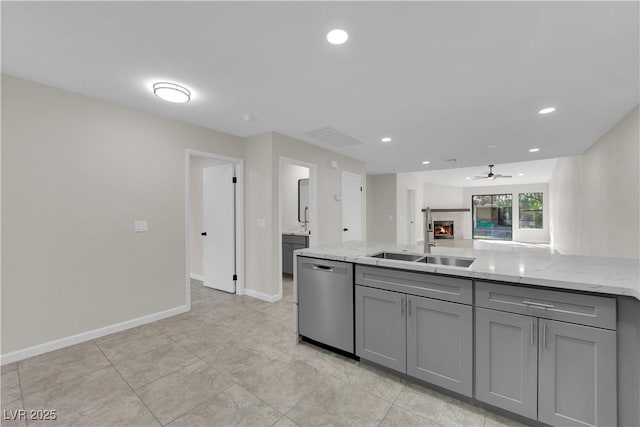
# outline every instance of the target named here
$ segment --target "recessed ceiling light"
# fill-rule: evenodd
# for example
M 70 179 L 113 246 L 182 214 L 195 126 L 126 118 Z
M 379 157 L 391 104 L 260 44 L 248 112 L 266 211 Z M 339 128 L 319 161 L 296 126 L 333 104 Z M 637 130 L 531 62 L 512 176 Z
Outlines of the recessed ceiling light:
M 348 33 L 345 31 L 341 29 L 334 29 L 327 34 L 327 39 L 329 43 L 336 45 L 340 45 L 345 43 L 348 39 Z
M 422 161 L 422 164 L 425 165 L 426 165 L 430 164 L 430 161 Z
M 528 150 L 532 153 L 540 151 L 540 148 L 532 148 Z
M 522 173 L 518 173 L 518 176 L 523 176 L 526 174 Z
M 539 114 L 548 114 L 553 112 L 557 109 L 554 107 L 547 107 L 540 110 L 539 109 Z
M 473 177 L 469 177 L 469 176 L 464 179 L 469 180 L 473 179 L 471 178 Z
M 249 122 L 253 120 L 254 118 L 254 116 L 250 114 L 244 114 L 243 113 L 242 118 L 245 122 Z
M 388 137 L 383 137 L 381 140 L 381 141 L 386 143 L 387 142 L 391 142 L 392 140 L 392 138 Z
M 492 145 L 488 145 L 488 148 L 496 148 L 496 145 L 494 144 L 490 144 Z
M 189 101 L 191 97 L 191 92 L 186 88 L 180 85 L 174 83 L 164 82 L 158 82 L 153 85 L 153 91 L 156 96 L 166 101 L 176 103 L 185 103 Z

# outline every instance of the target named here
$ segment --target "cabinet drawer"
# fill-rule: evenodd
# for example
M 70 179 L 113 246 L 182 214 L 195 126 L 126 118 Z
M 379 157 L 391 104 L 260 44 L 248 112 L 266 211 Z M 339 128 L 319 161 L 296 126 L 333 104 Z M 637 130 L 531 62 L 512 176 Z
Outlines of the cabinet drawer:
M 300 245 L 304 245 L 304 247 L 308 247 L 307 241 L 308 237 L 306 236 L 291 235 L 283 234 L 282 238 L 282 242 L 285 243 Z
M 476 282 L 476 306 L 521 314 L 614 330 L 616 329 L 616 300 L 612 298 L 538 289 L 484 282 Z
M 356 271 L 355 280 L 356 284 L 415 295 L 472 305 L 473 297 L 472 280 L 439 276 L 426 273 L 417 273 L 405 271 L 356 265 Z

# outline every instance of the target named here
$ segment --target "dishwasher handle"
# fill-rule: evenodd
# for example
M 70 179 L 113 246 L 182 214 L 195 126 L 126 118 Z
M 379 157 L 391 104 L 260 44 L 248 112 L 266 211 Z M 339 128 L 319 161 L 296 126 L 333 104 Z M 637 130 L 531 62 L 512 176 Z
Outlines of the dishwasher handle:
M 329 272 L 334 272 L 333 267 L 324 265 L 313 264 L 312 267 L 313 270 L 317 270 Z

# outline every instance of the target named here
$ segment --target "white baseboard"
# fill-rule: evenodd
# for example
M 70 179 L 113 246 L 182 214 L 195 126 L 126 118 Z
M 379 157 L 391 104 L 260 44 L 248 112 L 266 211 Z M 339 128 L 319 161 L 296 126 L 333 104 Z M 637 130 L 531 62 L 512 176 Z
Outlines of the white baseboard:
M 204 277 L 201 275 L 196 274 L 194 273 L 190 273 L 190 278 L 193 279 L 198 280 L 204 282 Z
M 188 307 L 185 305 L 163 311 L 140 317 L 119 323 L 96 329 L 30 347 L 5 354 L 0 355 L 0 365 L 4 365 L 56 350 L 111 334 L 146 324 L 189 311 Z
M 282 295 L 277 294 L 275 295 L 271 295 L 256 291 L 248 289 L 245 289 L 245 295 L 269 302 L 274 302 L 278 301 L 282 299 Z

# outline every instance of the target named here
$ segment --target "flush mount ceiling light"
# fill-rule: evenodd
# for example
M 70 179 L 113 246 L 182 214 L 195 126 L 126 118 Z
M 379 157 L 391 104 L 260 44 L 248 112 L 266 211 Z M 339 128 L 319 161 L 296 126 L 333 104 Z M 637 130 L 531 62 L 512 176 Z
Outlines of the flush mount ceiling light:
M 348 33 L 345 31 L 341 29 L 334 29 L 327 34 L 327 39 L 329 43 L 336 45 L 340 45 L 345 43 L 348 39 Z
M 496 145 L 494 144 L 490 144 L 492 145 L 488 145 L 488 148 L 496 148 Z
M 153 85 L 153 91 L 156 96 L 166 101 L 174 103 L 185 103 L 189 101 L 191 97 L 191 92 L 186 88 L 180 85 L 174 83 L 166 82 L 158 82 Z
M 541 109 L 538 113 L 542 115 L 551 113 L 555 111 L 557 109 L 554 107 L 548 107 Z
M 391 142 L 392 140 L 392 138 L 388 137 L 384 137 L 380 140 L 383 142 L 388 143 L 386 142 Z
M 532 153 L 540 151 L 540 148 L 532 148 L 528 150 Z
M 430 164 L 430 161 L 422 161 L 422 164 L 425 165 L 426 165 Z

